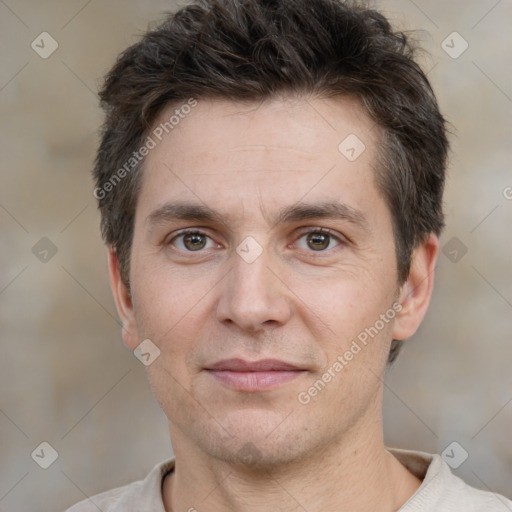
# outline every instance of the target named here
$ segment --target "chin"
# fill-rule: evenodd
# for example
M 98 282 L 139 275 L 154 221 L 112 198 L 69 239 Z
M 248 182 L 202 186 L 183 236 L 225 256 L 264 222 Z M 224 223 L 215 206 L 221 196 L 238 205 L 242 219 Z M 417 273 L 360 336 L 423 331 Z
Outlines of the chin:
M 304 446 L 296 443 L 279 443 L 267 441 L 265 444 L 258 440 L 252 441 L 239 439 L 235 446 L 231 445 L 222 447 L 218 446 L 214 453 L 211 453 L 214 457 L 231 465 L 244 466 L 251 469 L 269 469 L 281 467 L 289 465 L 304 459 Z
M 238 415 L 233 412 L 222 424 L 224 428 L 221 433 L 217 428 L 216 433 L 202 439 L 203 449 L 212 456 L 229 464 L 242 465 L 252 469 L 277 467 L 287 465 L 303 459 L 316 450 L 317 440 L 311 436 L 310 430 L 296 421 L 287 421 L 293 417 L 293 413 L 287 418 L 288 412 L 279 414 L 266 411 L 239 411 Z M 231 436 L 226 435 L 228 431 Z

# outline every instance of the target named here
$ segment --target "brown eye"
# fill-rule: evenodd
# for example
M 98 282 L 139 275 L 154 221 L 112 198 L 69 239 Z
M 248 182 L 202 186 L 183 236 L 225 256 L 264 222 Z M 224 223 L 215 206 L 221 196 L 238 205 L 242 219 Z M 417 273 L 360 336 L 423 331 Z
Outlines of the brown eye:
M 183 236 L 183 243 L 186 248 L 191 251 L 196 251 L 204 248 L 206 244 L 207 237 L 200 233 L 190 233 Z
M 209 249 L 215 246 L 215 244 L 211 238 L 206 234 L 200 231 L 191 230 L 182 232 L 177 235 L 169 241 L 169 245 L 172 245 L 183 252 L 197 252 L 203 249 Z
M 330 241 L 330 235 L 322 233 L 310 233 L 307 237 L 307 242 L 309 247 L 315 251 L 322 250 L 326 249 L 329 245 Z
M 326 253 L 336 249 L 343 244 L 343 239 L 325 228 L 318 228 L 307 231 L 300 237 L 296 243 L 298 247 L 304 251 L 324 252 Z

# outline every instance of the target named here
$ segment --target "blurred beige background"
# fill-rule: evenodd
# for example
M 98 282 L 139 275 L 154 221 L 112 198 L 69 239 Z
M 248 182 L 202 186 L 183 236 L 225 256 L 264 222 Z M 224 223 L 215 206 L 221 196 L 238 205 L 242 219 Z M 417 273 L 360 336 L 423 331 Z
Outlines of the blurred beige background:
M 101 240 L 90 172 L 101 118 L 95 91 L 117 54 L 134 41 L 162 11 L 175 8 L 173 1 L 97 0 L 0 0 L 0 141 L 1 155 L 0 216 L 0 329 L 2 351 L 0 377 L 0 509 L 13 512 L 62 510 L 84 497 L 144 476 L 152 466 L 172 453 L 165 418 L 151 396 L 142 365 L 122 344 L 107 279 L 106 257 Z M 453 126 L 452 153 L 446 196 L 447 228 L 442 239 L 444 253 L 440 255 L 434 299 L 426 320 L 387 376 L 385 403 L 385 431 L 388 444 L 440 453 L 455 440 L 470 456 L 455 472 L 474 485 L 512 496 L 512 229 L 512 57 L 512 2 L 491 0 L 468 1 L 384 0 L 373 2 L 402 28 L 421 30 L 417 35 L 431 56 L 423 61 L 438 95 L 442 110 Z M 59 46 L 46 60 L 40 57 L 30 43 L 46 30 Z M 59 458 L 45 470 L 34 461 L 43 448 L 47 462 L 52 453 L 44 441 L 55 449 Z M 43 53 L 56 43 L 47 40 Z

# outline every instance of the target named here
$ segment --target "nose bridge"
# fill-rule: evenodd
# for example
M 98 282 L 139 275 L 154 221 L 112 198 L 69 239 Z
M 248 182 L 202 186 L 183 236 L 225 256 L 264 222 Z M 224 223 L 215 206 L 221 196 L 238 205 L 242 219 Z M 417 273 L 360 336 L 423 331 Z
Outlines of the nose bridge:
M 270 269 L 277 266 L 270 250 L 261 246 L 251 237 L 247 237 L 237 248 L 231 257 L 230 268 L 219 302 L 217 310 L 219 321 L 228 322 L 233 322 L 243 329 L 252 330 L 257 330 L 265 323 L 273 322 L 278 323 L 284 323 L 290 317 L 290 306 L 283 283 L 278 279 Z
M 272 274 L 268 268 L 271 264 L 269 250 L 262 250 L 259 255 L 255 254 L 255 249 L 245 246 L 245 255 L 243 244 L 237 249 L 237 254 L 233 256 L 232 269 L 233 285 L 244 295 L 248 293 L 252 294 L 253 299 L 268 298 L 270 290 L 269 278 Z M 259 297 L 262 293 L 263 297 Z

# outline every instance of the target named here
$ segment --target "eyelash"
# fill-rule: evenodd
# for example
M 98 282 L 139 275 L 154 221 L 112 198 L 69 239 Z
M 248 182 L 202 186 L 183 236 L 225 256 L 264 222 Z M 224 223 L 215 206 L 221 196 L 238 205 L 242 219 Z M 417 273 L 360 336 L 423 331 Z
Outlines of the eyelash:
M 318 252 L 319 256 L 334 251 L 339 248 L 339 246 L 347 243 L 347 240 L 343 237 L 339 236 L 331 230 L 327 228 L 313 228 L 306 231 L 301 232 L 297 240 L 299 240 L 303 237 L 310 234 L 324 234 L 328 235 L 336 240 L 340 244 L 334 248 L 318 251 L 306 251 L 314 254 Z M 197 229 L 189 228 L 179 232 L 168 241 L 164 245 L 171 245 L 177 239 L 185 236 L 191 234 L 195 234 L 205 236 L 211 239 L 211 237 L 206 233 L 202 231 Z M 204 251 L 199 250 L 197 251 L 185 251 L 188 253 L 192 254 L 195 252 L 200 253 Z

